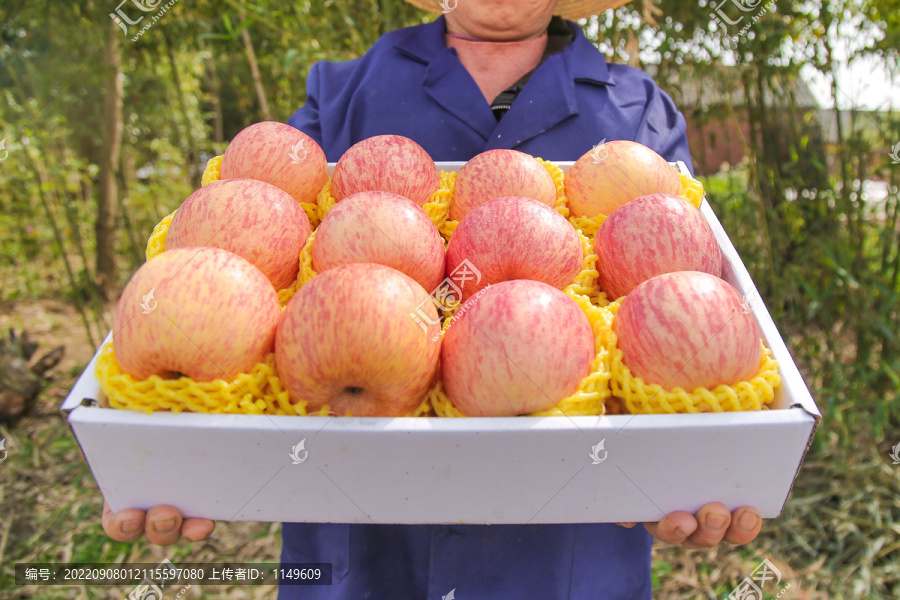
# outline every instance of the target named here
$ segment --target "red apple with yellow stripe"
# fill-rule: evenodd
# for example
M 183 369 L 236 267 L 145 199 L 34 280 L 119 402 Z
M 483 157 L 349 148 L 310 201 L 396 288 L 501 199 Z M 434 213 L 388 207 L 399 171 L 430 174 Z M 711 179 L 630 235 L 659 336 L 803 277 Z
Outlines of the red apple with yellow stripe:
M 405 196 L 420 206 L 430 201 L 432 195 L 439 188 L 440 177 L 434 161 L 422 147 L 411 139 L 397 135 L 380 135 L 365 139 L 353 145 L 341 156 L 332 174 L 331 193 L 337 202 L 353 194 L 365 191 L 385 191 Z
M 459 171 L 456 178 L 450 207 L 449 218 L 458 221 L 463 219 L 477 206 L 494 198 L 510 196 L 518 196 L 531 198 L 551 207 L 555 205 L 557 198 L 556 186 L 553 179 L 545 167 L 529 154 L 509 149 L 495 149 L 478 154 L 468 161 Z
M 462 262 L 468 260 L 480 274 L 481 278 L 469 278 L 462 284 L 462 300 L 466 299 L 488 285 L 515 279 L 529 279 L 543 282 L 561 290 L 572 283 L 583 263 L 583 251 L 580 238 L 575 228 L 557 210 L 530 198 L 512 196 L 493 199 L 476 207 L 459 223 L 452 236 L 447 249 L 447 274 L 453 273 Z
M 295 281 L 299 268 L 299 255 L 311 231 L 308 216 L 295 199 L 281 189 L 267 183 L 250 179 L 226 179 L 200 188 L 185 200 L 174 215 L 166 237 L 166 249 L 194 246 L 213 246 L 230 251 L 246 259 L 263 272 L 277 290 L 287 288 Z
M 354 194 L 337 203 L 327 214 L 317 229 L 312 248 L 312 266 L 319 273 L 348 263 L 376 263 L 392 267 L 411 277 L 429 292 L 435 289 L 444 277 L 445 253 L 443 241 L 434 223 L 421 207 L 405 197 L 388 192 L 370 191 Z
M 668 194 L 652 194 L 632 200 L 616 210 L 602 223 L 594 238 L 594 250 L 598 257 L 597 266 L 601 288 L 612 300 L 627 294 L 639 284 L 657 275 L 677 271 L 701 271 L 720 277 L 722 272 L 722 255 L 713 231 L 700 211 L 682 198 Z
M 573 217 L 594 217 L 598 215 L 608 215 L 633 199 L 655 193 L 679 194 L 683 190 L 679 176 L 664 158 L 651 149 L 639 143 L 625 140 L 604 142 L 578 159 L 568 172 L 566 179 L 566 197 Z
M 588 375 L 595 352 L 594 336 L 590 322 L 572 298 L 554 287 L 537 281 L 516 280 L 499 283 L 486 288 L 462 305 L 444 335 L 441 356 L 443 383 L 448 396 L 456 408 L 468 416 L 515 416 L 549 409 L 576 391 L 581 380 Z
M 326 157 L 320 146 L 308 135 L 284 123 L 267 121 L 251 125 L 239 132 L 227 147 L 219 168 L 219 179 L 249 178 L 267 182 L 287 192 L 298 202 L 315 203 L 317 195 L 325 184 L 328 174 Z
M 237 255 L 222 249 L 210 247 L 188 247 L 165 251 L 143 264 L 130 280 L 117 303 L 113 328 L 113 340 L 117 360 L 123 372 L 142 380 L 154 375 L 168 379 L 183 374 L 197 381 L 229 380 L 238 374 L 248 372 L 272 351 L 276 327 L 282 313 L 279 299 L 269 280 L 256 267 Z
M 409 276 L 387 266 L 368 263 L 356 263 L 339 266 L 323 272 L 303 286 L 287 305 L 277 331 L 276 344 L 276 369 L 293 402 L 306 401 L 313 412 L 328 404 L 332 413 L 359 416 L 406 416 L 418 406 L 436 373 L 440 351 L 440 325 L 436 309 L 427 292 Z M 422 314 L 425 318 L 413 319 L 414 314 Z
M 614 320 L 614 327 L 625 364 L 635 376 L 650 384 L 658 384 L 669 391 L 677 387 L 689 391 L 702 387 L 711 389 L 721 384 L 731 384 L 752 379 L 759 371 L 761 360 L 761 338 L 756 320 L 740 293 L 724 280 L 707 273 L 692 271 L 683 271 L 660 275 L 642 283 L 623 299 Z

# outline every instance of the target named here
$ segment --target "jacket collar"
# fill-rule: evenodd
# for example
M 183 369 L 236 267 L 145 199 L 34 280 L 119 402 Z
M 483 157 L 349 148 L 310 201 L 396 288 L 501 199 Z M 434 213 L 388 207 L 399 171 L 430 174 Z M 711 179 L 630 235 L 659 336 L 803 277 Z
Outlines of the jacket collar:
M 575 40 L 563 52 L 549 56 L 535 71 L 532 77 L 502 119 L 498 122 L 474 81 L 445 42 L 445 20 L 442 16 L 430 23 L 396 32 L 399 38 L 394 45 L 403 54 L 427 66 L 422 84 L 425 92 L 447 111 L 458 118 L 486 140 L 485 150 L 496 148 L 513 148 L 578 113 L 575 89 L 575 82 L 605 86 L 615 85 L 604 56 L 588 41 L 575 23 L 568 23 L 575 33 Z
M 568 58 L 567 62 L 570 74 L 575 81 L 605 85 L 615 85 L 605 58 L 584 35 L 580 27 L 575 23 L 566 21 L 575 33 L 575 38 L 571 45 L 564 53 Z M 410 33 L 403 36 L 393 45 L 410 58 L 424 64 L 428 64 L 447 49 L 444 37 L 446 29 L 445 17 L 441 16 L 432 22 L 403 30 Z

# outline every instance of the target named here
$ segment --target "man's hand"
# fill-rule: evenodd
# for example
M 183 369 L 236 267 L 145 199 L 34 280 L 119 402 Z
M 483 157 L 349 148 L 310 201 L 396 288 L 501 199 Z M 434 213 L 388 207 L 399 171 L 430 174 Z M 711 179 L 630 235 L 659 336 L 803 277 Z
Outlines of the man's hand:
M 680 545 L 685 548 L 692 549 L 713 548 L 723 540 L 738 545 L 749 543 L 758 536 L 762 523 L 762 518 L 756 509 L 749 507 L 741 507 L 730 513 L 722 503 L 710 503 L 703 506 L 695 516 L 685 511 L 678 511 L 671 513 L 658 522 L 644 523 L 645 528 L 656 538 L 664 542 Z M 633 527 L 636 523 L 619 523 L 625 527 Z
M 145 532 L 148 542 L 157 545 L 167 545 L 177 542 L 182 535 L 190 541 L 199 541 L 207 538 L 214 531 L 215 522 L 207 519 L 195 518 L 184 519 L 176 507 L 165 505 L 154 506 L 146 513 L 138 509 L 127 509 L 114 514 L 104 501 L 102 526 L 107 535 L 116 541 L 127 542 L 138 540 Z

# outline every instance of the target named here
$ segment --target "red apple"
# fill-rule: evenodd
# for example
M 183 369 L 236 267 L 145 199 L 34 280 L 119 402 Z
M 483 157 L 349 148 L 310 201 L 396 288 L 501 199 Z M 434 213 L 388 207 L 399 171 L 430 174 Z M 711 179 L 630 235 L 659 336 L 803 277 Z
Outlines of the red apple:
M 481 276 L 464 279 L 461 283 L 462 299 L 466 299 L 488 285 L 515 279 L 527 279 L 540 281 L 561 289 L 572 283 L 583 263 L 583 249 L 576 229 L 553 208 L 530 198 L 512 196 L 492 199 L 476 207 L 462 220 L 453 233 L 447 249 L 447 272 L 449 277 L 466 259 Z
M 576 217 L 586 216 L 609 215 L 619 207 L 638 197 L 655 193 L 679 194 L 683 190 L 679 176 L 663 157 L 644 145 L 632 141 L 618 140 L 606 142 L 580 157 L 568 172 L 566 179 L 566 194 L 571 214 Z
M 166 250 L 194 246 L 212 246 L 224 249 L 243 257 L 262 271 L 276 289 L 287 288 L 296 279 L 299 267 L 299 255 L 311 231 L 309 220 L 304 210 L 290 195 L 275 186 L 253 179 L 229 179 L 212 183 L 197 190 L 182 203 L 173 218 L 166 237 Z
M 756 320 L 737 290 L 717 276 L 694 271 L 684 271 L 659 275 L 639 285 L 624 298 L 614 320 L 614 329 L 618 336 L 618 347 L 623 351 L 623 361 L 633 374 L 650 384 L 658 384 L 668 390 L 678 387 L 688 391 L 701 387 L 712 389 L 721 384 L 732 384 L 753 378 L 759 371 L 761 360 L 761 340 Z
M 319 273 L 347 263 L 376 263 L 391 267 L 411 277 L 429 292 L 439 285 L 444 276 L 445 252 L 441 236 L 433 222 L 420 206 L 407 198 L 389 192 L 369 191 L 354 194 L 337 203 L 328 213 L 317 229 L 312 249 L 312 266 Z
M 357 416 L 403 416 L 416 409 L 436 373 L 440 351 L 440 325 L 437 312 L 427 292 L 411 278 L 387 266 L 364 263 L 341 265 L 322 273 L 303 286 L 287 305 L 276 335 L 276 361 L 277 371 L 293 402 L 307 401 L 309 410 L 315 411 L 327 404 L 333 413 Z M 426 316 L 427 322 L 410 317 L 417 312 Z
M 397 135 L 380 135 L 362 140 L 351 147 L 342 155 L 333 172 L 331 186 L 331 193 L 336 202 L 360 191 L 387 191 L 407 197 L 420 206 L 428 202 L 440 183 L 440 176 L 433 160 L 421 146 L 409 138 Z
M 547 170 L 529 154 L 509 149 L 495 149 L 478 154 L 466 163 L 459 171 L 455 181 L 449 216 L 451 220 L 462 220 L 475 207 L 494 198 L 508 196 L 520 196 L 534 199 L 548 206 L 554 206 L 557 198 L 556 187 L 553 179 Z
M 537 281 L 517 280 L 502 282 L 485 289 L 462 305 L 444 335 L 441 354 L 443 381 L 448 397 L 461 412 L 469 416 L 511 416 L 551 409 L 556 403 L 575 392 L 581 380 L 588 375 L 595 350 L 592 328 L 585 314 L 569 296 L 553 287 Z
M 241 131 L 227 147 L 219 169 L 219 179 L 246 178 L 256 179 L 272 184 L 288 193 L 298 202 L 315 203 L 317 195 L 326 182 L 328 173 L 326 157 L 320 146 L 308 135 L 286 124 L 266 121 L 251 125 Z
M 198 381 L 229 380 L 240 373 L 248 372 L 272 351 L 276 327 L 282 313 L 277 294 L 262 272 L 241 257 L 222 249 L 209 247 L 187 247 L 163 252 L 142 265 L 130 280 L 118 302 L 114 319 L 113 338 L 117 359 L 122 371 L 142 381 L 154 374 L 168 379 L 179 373 Z
M 601 225 L 594 240 L 594 250 L 599 258 L 597 266 L 601 288 L 613 299 L 627 294 L 639 284 L 657 275 L 678 271 L 701 271 L 720 277 L 722 272 L 722 255 L 712 230 L 700 211 L 682 198 L 668 194 L 652 194 L 632 200 L 614 211 Z

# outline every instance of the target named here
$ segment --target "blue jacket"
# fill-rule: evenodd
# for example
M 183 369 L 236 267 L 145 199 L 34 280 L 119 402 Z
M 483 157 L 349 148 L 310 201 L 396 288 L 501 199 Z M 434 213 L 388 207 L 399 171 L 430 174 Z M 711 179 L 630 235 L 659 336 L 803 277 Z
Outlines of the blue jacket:
M 352 144 L 371 136 L 397 133 L 415 140 L 437 161 L 464 161 L 481 152 L 498 148 L 512 148 L 550 160 L 576 160 L 600 141 L 635 140 L 655 150 L 670 161 L 682 160 L 691 168 L 684 118 L 671 99 L 646 73 L 627 66 L 607 63 L 603 55 L 586 39 L 578 26 L 570 22 L 576 40 L 562 52 L 550 56 L 539 66 L 509 110 L 498 122 L 472 77 L 444 41 L 444 17 L 432 23 L 391 32 L 381 37 L 363 57 L 339 63 L 321 61 L 311 67 L 307 81 L 307 102 L 287 122 L 308 134 L 321 145 L 329 161 L 335 162 Z
M 550 57 L 538 67 L 508 112 L 498 122 L 473 79 L 444 42 L 444 18 L 434 22 L 385 34 L 362 58 L 339 63 L 321 62 L 312 65 L 307 82 L 307 103 L 287 121 L 319 142 L 329 161 L 337 161 L 346 149 L 364 138 L 387 133 L 408 136 L 422 145 L 436 161 L 462 161 L 491 148 L 512 148 L 555 161 L 575 160 L 603 140 L 629 139 L 644 143 L 671 161 L 682 160 L 691 168 L 684 119 L 671 100 L 643 71 L 608 63 L 574 23 L 575 41 L 563 51 Z M 283 563 L 333 563 L 332 586 L 280 586 L 278 600 L 440 600 L 454 590 L 454 598 L 485 600 L 646 600 L 651 597 L 650 556 L 652 539 L 641 526 L 628 530 L 612 524 L 459 526 L 365 525 L 284 523 L 283 528 Z

